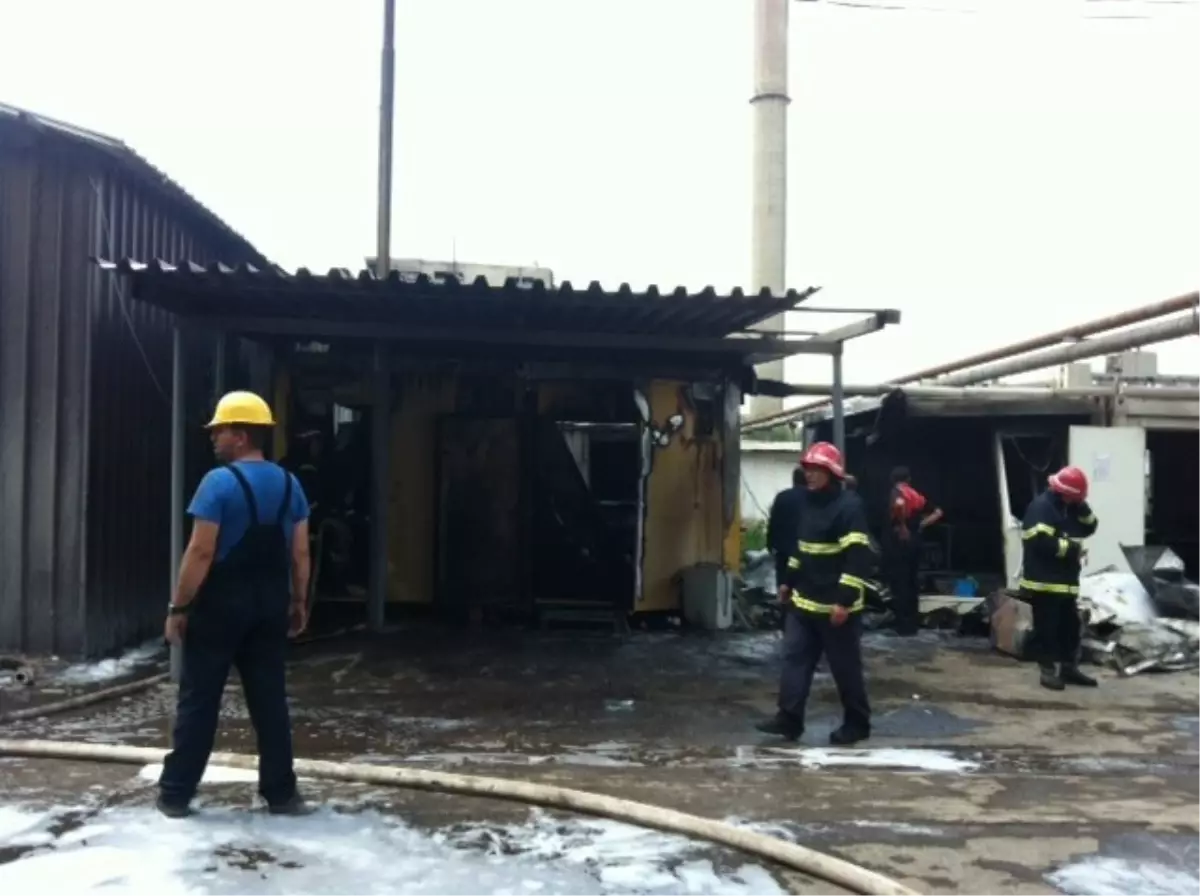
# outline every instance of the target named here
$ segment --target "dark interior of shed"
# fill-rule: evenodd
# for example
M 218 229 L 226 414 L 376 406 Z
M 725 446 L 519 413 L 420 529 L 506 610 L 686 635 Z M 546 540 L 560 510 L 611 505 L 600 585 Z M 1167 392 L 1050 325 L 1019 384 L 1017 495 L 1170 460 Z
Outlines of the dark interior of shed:
M 1200 529 L 1200 434 L 1193 431 L 1149 430 L 1146 435 L 1146 445 L 1149 458 L 1149 477 L 1146 543 L 1150 545 L 1165 545 L 1175 551 L 1184 562 L 1187 576 L 1194 581 L 1200 578 L 1200 562 L 1197 533 Z
M 429 608 L 452 619 L 527 619 L 595 613 L 608 619 L 633 607 L 642 518 L 642 425 L 631 382 L 591 382 L 571 387 L 552 384 L 541 402 L 535 384 L 520 385 L 515 374 L 458 372 L 453 409 L 436 420 L 433 478 L 434 576 Z M 292 354 L 285 464 L 295 471 L 319 509 L 314 514 L 315 589 L 318 605 L 365 601 L 370 573 L 372 407 L 368 401 L 369 353 L 346 350 Z M 340 619 L 347 615 L 327 606 Z
M 1085 421 L 1043 417 L 920 416 L 905 407 L 885 406 L 878 413 L 857 415 L 847 419 L 847 462 L 849 471 L 857 476 L 873 533 L 878 537 L 885 526 L 892 468 L 903 465 L 910 470 L 914 486 L 945 511 L 945 520 L 927 530 L 923 543 L 922 590 L 927 593 L 948 592 L 956 579 L 969 575 L 978 582 L 981 593 L 1004 584 L 1006 573 L 1000 481 L 1001 469 L 997 456 L 996 435 L 1000 431 L 1005 475 L 1004 487 L 1013 513 L 1020 517 L 1047 474 L 1065 461 L 1069 423 Z M 822 423 L 817 435 L 828 438 L 827 423 Z

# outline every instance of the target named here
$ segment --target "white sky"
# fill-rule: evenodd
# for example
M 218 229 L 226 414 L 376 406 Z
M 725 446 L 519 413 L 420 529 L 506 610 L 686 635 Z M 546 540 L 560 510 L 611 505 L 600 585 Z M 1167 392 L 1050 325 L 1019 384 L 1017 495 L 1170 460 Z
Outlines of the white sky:
M 902 327 L 852 344 L 845 361 L 849 381 L 874 380 L 1197 288 L 1200 275 L 1200 7 L 1193 0 L 860 0 L 869 3 L 979 10 L 975 15 L 860 9 L 816 3 L 793 4 L 791 30 L 789 283 L 823 285 L 820 304 L 901 308 Z M 549 265 L 560 279 L 729 288 L 749 279 L 752 0 L 398 0 L 394 254 L 498 263 Z M 0 0 L 0 100 L 110 133 L 151 159 L 284 267 L 358 267 L 374 251 L 378 83 L 382 1 L 210 0 L 202 5 L 171 0 Z M 1159 349 L 1162 369 L 1200 372 L 1196 338 Z M 788 369 L 791 378 L 827 379 L 827 361 L 809 358 Z M 803 317 L 792 327 L 827 328 L 845 320 Z M 1101 10 L 1150 19 L 1088 20 Z

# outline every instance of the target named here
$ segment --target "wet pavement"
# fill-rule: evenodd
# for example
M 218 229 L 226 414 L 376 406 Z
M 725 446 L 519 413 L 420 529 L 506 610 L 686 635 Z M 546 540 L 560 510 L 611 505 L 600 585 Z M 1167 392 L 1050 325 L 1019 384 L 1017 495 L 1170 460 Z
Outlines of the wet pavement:
M 777 634 L 722 635 L 459 632 L 418 626 L 377 639 L 360 636 L 295 649 L 291 675 L 298 756 L 438 768 L 549 782 L 623 796 L 752 825 L 868 865 L 926 892 L 1172 892 L 1168 885 L 1197 878 L 1197 835 L 1197 674 L 1104 678 L 1101 689 L 1051 693 L 1037 687 L 1035 670 L 990 652 L 985 642 L 930 631 L 910 640 L 870 634 L 866 643 L 876 736 L 860 750 L 830 750 L 826 738 L 838 721 L 836 695 L 827 675 L 819 676 L 804 742 L 791 746 L 754 734 L 752 723 L 773 709 L 779 643 Z M 622 826 L 532 813 L 526 806 L 306 781 L 306 789 L 330 808 L 319 820 L 332 844 L 359 824 L 359 840 L 406 843 L 434 865 L 479 861 L 498 876 L 491 892 L 717 892 L 828 892 L 827 886 L 723 850 Z M 48 827 L 89 811 L 90 841 L 120 856 L 125 830 L 145 824 L 154 788 L 131 768 L 28 760 L 1 760 L 1 805 L 22 807 L 23 841 L 7 843 L 0 814 L 0 864 L 0 883 L 13 882 L 64 847 Z M 313 855 L 248 860 L 246 851 L 286 852 L 270 820 L 229 811 L 251 806 L 254 785 L 235 781 L 204 786 L 209 815 L 221 831 L 198 867 L 209 892 L 249 892 L 251 879 L 295 891 L 350 892 L 416 890 L 403 868 L 373 884 L 369 872 L 318 879 L 300 874 Z M 167 743 L 173 691 L 165 686 L 87 710 L 7 726 L 6 736 L 163 746 Z M 218 749 L 251 752 L 254 740 L 239 691 L 227 690 Z M 441 892 L 454 892 L 460 879 L 448 871 Z

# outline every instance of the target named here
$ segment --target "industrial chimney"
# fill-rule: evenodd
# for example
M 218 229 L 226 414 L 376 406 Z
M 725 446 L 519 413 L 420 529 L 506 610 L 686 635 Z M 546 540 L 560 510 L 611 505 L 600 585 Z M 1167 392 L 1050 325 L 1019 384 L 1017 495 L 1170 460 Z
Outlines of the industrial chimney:
M 789 0 L 755 0 L 753 115 L 753 162 L 751 285 L 755 292 L 765 287 L 777 295 L 786 291 L 787 133 L 788 83 L 788 36 Z M 755 416 L 782 410 L 782 399 L 755 395 L 750 412 Z M 783 361 L 761 365 L 757 370 L 758 376 L 783 381 Z M 759 329 L 775 333 L 785 331 L 785 317 L 781 315 L 762 323 Z

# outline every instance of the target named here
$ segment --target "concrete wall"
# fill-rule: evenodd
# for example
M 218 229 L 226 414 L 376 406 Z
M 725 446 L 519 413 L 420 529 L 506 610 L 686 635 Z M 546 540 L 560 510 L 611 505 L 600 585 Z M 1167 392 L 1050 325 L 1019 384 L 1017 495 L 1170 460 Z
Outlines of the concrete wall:
M 802 449 L 800 443 L 761 443 L 743 442 L 741 449 L 741 483 L 740 500 L 743 520 L 748 523 L 766 520 L 772 501 L 777 493 L 791 486 L 793 473 Z

